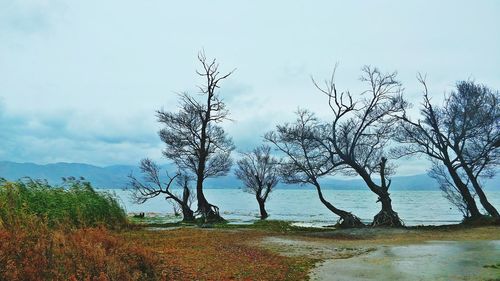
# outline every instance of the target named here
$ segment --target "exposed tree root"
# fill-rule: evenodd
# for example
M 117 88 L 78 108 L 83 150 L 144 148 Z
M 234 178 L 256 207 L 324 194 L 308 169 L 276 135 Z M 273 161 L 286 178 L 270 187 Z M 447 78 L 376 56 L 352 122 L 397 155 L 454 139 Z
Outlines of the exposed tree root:
M 350 213 L 348 215 L 344 215 L 344 216 L 340 218 L 336 225 L 337 226 L 343 228 L 354 228 L 365 227 L 365 226 L 358 217 Z
M 205 205 L 201 206 L 201 208 L 197 211 L 197 215 L 199 215 L 204 223 L 213 223 L 226 222 L 226 221 L 219 213 L 219 209 L 217 206 L 207 203 Z
M 372 227 L 400 227 L 404 226 L 404 224 L 396 212 L 392 211 L 387 211 L 381 210 L 378 214 L 374 216 L 373 222 L 371 224 Z

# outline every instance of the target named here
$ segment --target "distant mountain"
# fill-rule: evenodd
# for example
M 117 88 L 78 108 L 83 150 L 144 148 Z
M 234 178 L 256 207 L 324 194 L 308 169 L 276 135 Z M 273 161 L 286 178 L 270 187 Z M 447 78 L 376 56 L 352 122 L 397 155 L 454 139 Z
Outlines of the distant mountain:
M 434 179 L 430 178 L 427 174 L 422 174 L 418 175 L 393 177 L 392 181 L 391 188 L 393 190 L 438 190 L 438 186 Z M 367 188 L 363 180 L 358 178 L 346 179 L 340 179 L 332 177 L 320 180 L 323 189 L 352 190 L 363 190 Z M 241 187 L 242 183 L 233 175 L 229 175 L 223 178 L 207 179 L 206 183 L 208 188 L 233 188 Z M 277 188 L 288 189 L 307 188 L 307 186 L 302 186 L 297 184 L 291 185 L 280 183 Z
M 100 167 L 88 164 L 72 163 L 58 163 L 41 165 L 29 163 L 0 162 L 0 176 L 9 180 L 16 180 L 23 177 L 30 177 L 34 179 L 45 179 L 51 184 L 60 184 L 62 181 L 62 177 L 67 177 L 71 176 L 78 177 L 83 177 L 97 187 L 102 188 L 120 188 L 125 186 L 127 182 L 127 176 L 132 172 L 138 175 L 138 168 L 131 166 L 118 166 Z
M 60 184 L 62 181 L 62 177 L 83 177 L 93 185 L 98 188 L 125 188 L 128 183 L 128 176 L 131 172 L 138 177 L 141 176 L 138 167 L 127 165 L 117 165 L 102 167 L 87 164 L 75 163 L 58 163 L 42 165 L 30 163 L 19 163 L 4 161 L 0 163 L 0 177 L 14 181 L 23 177 L 30 177 L 34 179 L 45 179 L 51 184 Z M 426 174 L 409 176 L 397 176 L 392 179 L 391 190 L 438 190 L 437 182 Z M 320 181 L 324 189 L 365 190 L 366 186 L 362 180 L 358 178 L 348 179 L 340 179 L 331 177 Z M 242 186 L 241 182 L 233 174 L 229 174 L 228 176 L 207 180 L 205 186 L 208 188 L 238 188 Z M 486 182 L 486 187 L 490 189 L 499 187 L 498 180 L 494 179 Z M 299 185 L 292 185 L 280 184 L 277 188 L 289 189 L 306 188 Z M 173 172 L 175 168 L 171 165 L 164 165 L 161 169 L 166 169 Z

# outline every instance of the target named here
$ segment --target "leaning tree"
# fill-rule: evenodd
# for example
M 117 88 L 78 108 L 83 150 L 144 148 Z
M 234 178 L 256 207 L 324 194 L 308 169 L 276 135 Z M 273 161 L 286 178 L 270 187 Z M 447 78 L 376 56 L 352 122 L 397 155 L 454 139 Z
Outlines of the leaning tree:
M 342 227 L 360 227 L 364 225 L 358 217 L 349 212 L 336 207 L 324 197 L 319 179 L 332 174 L 337 171 L 341 165 L 332 160 L 333 155 L 322 145 L 321 141 L 329 131 L 328 127 L 321 124 L 313 114 L 305 110 L 299 110 L 297 113 L 297 119 L 294 123 L 281 125 L 277 126 L 275 131 L 270 132 L 265 135 L 265 139 L 274 144 L 277 149 L 282 152 L 285 156 L 281 164 L 281 175 L 285 183 L 294 184 L 310 184 L 314 186 L 323 205 L 340 218 L 338 225 Z
M 397 151 L 400 156 L 423 154 L 430 158 L 434 163 L 429 174 L 436 178 L 449 201 L 460 208 L 466 218 L 476 219 L 482 216 L 474 199 L 474 192 L 478 195 L 483 206 L 491 216 L 498 218 L 498 212 L 489 202 L 479 182 L 479 176 L 493 176 L 499 160 L 497 143 L 500 138 L 499 132 L 500 122 L 498 106 L 499 96 L 488 88 L 469 82 L 458 82 L 457 87 L 457 92 L 453 92 L 445 101 L 443 106 L 435 106 L 431 103 L 425 78 L 419 74 L 417 78 L 424 88 L 421 119 L 413 121 L 406 113 L 397 117 L 401 120 L 396 138 L 399 142 L 407 144 Z
M 378 202 L 381 202 L 381 210 L 373 219 L 372 226 L 402 226 L 403 224 L 397 213 L 393 210 L 389 190 L 391 183 L 389 176 L 393 173 L 394 167 L 388 163 L 388 156 L 387 149 L 389 145 L 396 120 L 392 115 L 402 111 L 407 104 L 402 97 L 402 90 L 401 83 L 396 80 L 396 72 L 385 74 L 376 69 L 366 66 L 362 70 L 363 74 L 360 79 L 368 84 L 368 89 L 361 93 L 359 100 L 355 101 L 349 92 L 337 92 L 335 80 L 335 68 L 332 74 L 331 78 L 326 80 L 324 86 L 320 85 L 313 79 L 315 87 L 328 97 L 328 103 L 334 118 L 329 124 L 331 128 L 328 135 L 322 140 L 324 147 L 328 148 L 332 159 L 339 158 L 344 166 L 349 168 L 344 172 L 348 175 L 359 175 L 364 181 L 370 190 L 378 196 Z
M 460 190 L 453 179 L 448 171 L 446 166 L 439 161 L 432 159 L 432 165 L 428 172 L 429 176 L 437 181 L 438 185 L 440 189 L 443 193 L 443 197 L 446 199 L 459 210 L 462 214 L 465 219 L 471 217 L 471 213 L 467 204 L 467 203 L 462 196 Z M 460 179 L 465 179 L 463 173 L 459 173 Z M 468 186 L 470 184 L 465 180 L 464 186 Z
M 166 174 L 166 181 L 162 182 L 160 174 L 160 167 L 151 160 L 146 158 L 141 161 L 140 165 L 140 169 L 143 175 L 143 180 L 137 179 L 133 174 L 129 175 L 131 190 L 132 188 L 132 197 L 136 203 L 141 204 L 149 200 L 158 196 L 165 196 L 165 200 L 173 200 L 177 206 L 181 208 L 183 216 L 183 221 L 195 221 L 194 213 L 191 209 L 190 195 L 191 191 L 188 185 L 188 177 L 179 173 L 172 177 Z M 182 195 L 179 195 L 172 191 L 172 185 L 176 183 L 182 187 L 183 191 Z
M 270 194 L 276 186 L 279 180 L 279 160 L 270 154 L 271 148 L 266 145 L 261 145 L 249 153 L 244 153 L 243 157 L 237 162 L 237 168 L 235 171 L 236 177 L 244 183 L 244 191 L 254 194 L 259 205 L 260 215 L 260 219 L 266 219 L 268 214 L 265 208 L 265 204 Z
M 461 81 L 457 83 L 456 88 L 445 101 L 443 108 L 444 128 L 450 146 L 457 158 L 461 168 L 466 175 L 479 199 L 482 206 L 493 218 L 500 219 L 500 215 L 496 208 L 489 202 L 480 182 L 480 177 L 493 177 L 500 160 L 500 150 L 494 144 L 500 140 L 500 93 L 496 92 L 485 86 L 477 84 L 471 81 Z
M 230 155 L 234 147 L 232 140 L 225 132 L 220 123 L 228 119 L 228 111 L 225 104 L 218 94 L 218 90 L 222 81 L 231 75 L 233 71 L 224 74 L 220 73 L 218 64 L 215 59 L 208 60 L 202 51 L 197 57 L 203 68 L 196 73 L 205 79 L 205 83 L 198 87 L 201 95 L 195 96 L 185 93 L 180 95 L 180 108 L 178 112 L 167 112 L 163 110 L 157 111 L 158 121 L 164 125 L 159 134 L 166 147 L 163 153 L 165 157 L 173 161 L 183 172 L 188 173 L 196 179 L 196 191 L 198 208 L 197 212 L 206 222 L 223 220 L 219 213 L 218 207 L 208 202 L 204 194 L 203 187 L 204 179 L 226 175 L 232 166 Z

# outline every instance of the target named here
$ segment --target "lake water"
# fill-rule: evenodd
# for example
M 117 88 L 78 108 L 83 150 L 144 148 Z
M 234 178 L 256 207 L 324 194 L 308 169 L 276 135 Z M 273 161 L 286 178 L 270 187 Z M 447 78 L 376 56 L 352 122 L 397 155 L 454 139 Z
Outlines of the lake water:
M 399 213 L 400 217 L 408 226 L 419 225 L 432 225 L 451 224 L 460 222 L 462 218 L 461 213 L 445 199 L 440 191 L 392 191 L 391 196 L 394 210 Z M 271 219 L 292 221 L 303 225 L 322 226 L 335 224 L 339 218 L 332 213 L 320 202 L 316 192 L 312 189 L 305 188 L 294 190 L 275 190 L 268 200 L 266 207 Z M 254 196 L 239 189 L 206 189 L 205 194 L 209 202 L 218 206 L 223 217 L 233 223 L 249 223 L 257 219 L 259 215 L 258 206 Z M 372 218 L 380 209 L 380 203 L 376 203 L 377 197 L 371 192 L 367 190 L 324 190 L 324 197 L 337 207 L 351 212 L 359 217 L 365 222 L 371 222 Z M 168 220 L 174 221 L 179 219 L 172 216 L 172 206 L 162 197 L 158 197 L 140 205 L 132 203 L 130 199 L 130 192 L 125 190 L 108 190 L 114 192 L 121 201 L 127 212 L 131 213 L 144 212 L 159 213 L 167 216 Z M 500 208 L 500 191 L 486 191 L 487 195 L 490 201 L 495 207 Z

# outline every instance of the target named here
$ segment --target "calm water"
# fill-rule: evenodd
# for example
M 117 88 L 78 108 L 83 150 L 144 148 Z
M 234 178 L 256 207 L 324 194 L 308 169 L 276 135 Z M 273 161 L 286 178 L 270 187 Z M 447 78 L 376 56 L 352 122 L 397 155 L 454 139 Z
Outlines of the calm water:
M 442 196 L 440 191 L 393 191 L 391 195 L 394 209 L 404 221 L 406 225 L 435 225 L 456 223 L 460 221 L 462 217 L 459 211 L 446 200 Z M 334 224 L 338 218 L 321 204 L 314 190 L 305 188 L 298 190 L 277 190 L 272 193 L 266 207 L 271 219 L 275 219 L 293 221 L 305 225 L 321 226 Z M 223 217 L 234 223 L 248 223 L 257 219 L 259 214 L 257 203 L 254 196 L 239 189 L 208 189 L 204 192 L 208 200 L 219 207 Z M 374 215 L 379 211 L 380 205 L 376 202 L 377 196 L 367 190 L 352 191 L 348 190 L 324 190 L 324 196 L 337 207 L 352 212 L 366 222 L 370 222 Z M 122 190 L 110 190 L 120 198 L 127 212 L 151 212 L 165 214 L 172 214 L 172 206 L 161 197 L 155 198 L 141 205 L 132 203 L 130 199 L 130 192 Z M 487 195 L 493 205 L 500 209 L 500 191 L 488 191 Z

